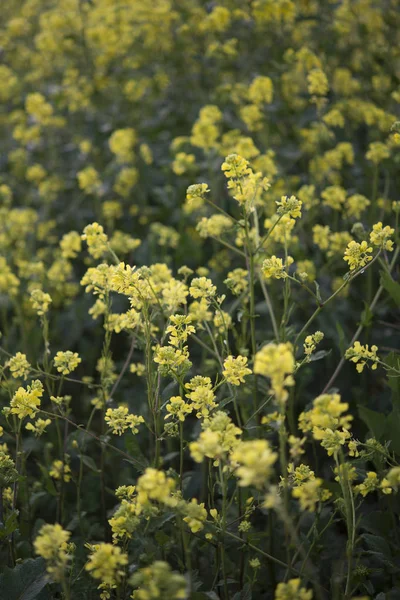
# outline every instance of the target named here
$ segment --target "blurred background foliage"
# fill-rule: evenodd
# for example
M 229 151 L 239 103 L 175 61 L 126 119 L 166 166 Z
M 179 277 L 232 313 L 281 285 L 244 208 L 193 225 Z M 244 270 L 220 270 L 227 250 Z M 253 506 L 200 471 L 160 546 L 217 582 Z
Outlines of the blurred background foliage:
M 400 136 L 396 128 L 400 99 L 400 5 L 398 0 L 220 0 L 213 2 L 194 0 L 2 0 L 0 18 L 0 296 L 2 347 L 12 354 L 21 350 L 34 365 L 42 351 L 42 335 L 29 300 L 29 291 L 38 285 L 52 295 L 51 348 L 75 350 L 84 359 L 76 375 L 97 378 L 96 364 L 102 353 L 104 330 L 88 313 L 92 303 L 78 285 L 86 269 L 97 262 L 84 252 L 75 258 L 62 248 L 63 236 L 96 220 L 103 225 L 118 258 L 136 266 L 164 263 L 174 272 L 183 265 L 210 275 L 222 293 L 228 271 L 243 266 L 236 256 L 213 239 L 204 239 L 196 228 L 198 220 L 212 213 L 206 206 L 193 211 L 185 200 L 188 185 L 205 181 L 211 189 L 210 199 L 224 210 L 236 213 L 219 168 L 225 156 L 236 151 L 272 182 L 264 194 L 260 217 L 271 220 L 279 196 L 294 194 L 302 200 L 304 214 L 289 241 L 289 252 L 313 280 L 317 278 L 323 297 L 338 289 L 345 271 L 342 255 L 350 239 L 361 239 L 377 220 L 393 226 L 398 223 Z M 369 308 L 380 284 L 378 271 L 367 271 L 314 324 L 326 334 L 320 362 L 305 369 L 296 385 L 296 415 L 325 387 L 359 324 L 363 325 L 364 342 L 375 343 L 387 354 L 399 349 L 398 285 L 386 282 L 384 295 L 373 313 Z M 345 365 L 335 382 L 355 415 L 354 432 L 363 439 L 369 432 L 400 454 L 397 437 L 400 399 L 397 380 L 387 385 L 384 375 L 356 374 L 353 365 Z M 30 557 L 31 515 L 35 515 L 34 530 L 56 513 L 52 478 L 42 469 L 46 488 L 33 486 L 30 514 L 21 525 L 20 557 Z M 103 538 L 96 460 L 96 444 L 87 454 L 83 507 L 89 539 Z M 118 388 L 119 401 L 127 401 L 139 415 L 146 402 L 144 381 L 129 373 Z M 113 456 L 105 467 L 109 510 L 114 506 L 113 489 L 132 478 L 131 467 Z M 65 393 L 71 394 L 74 420 L 81 423 L 87 416 L 95 391 L 67 383 Z M 300 288 L 292 294 L 291 332 L 300 329 L 310 314 L 309 298 Z M 393 576 L 398 582 L 398 568 L 371 562 L 376 582 L 365 584 L 364 592 L 390 588 Z M 367 502 L 366 531 L 388 535 L 385 510 L 373 500 Z M 262 293 L 257 287 L 257 342 L 259 346 L 273 337 Z M 343 548 L 341 529 L 329 533 L 322 554 L 326 576 L 331 577 L 336 545 Z M 125 332 L 113 336 L 111 350 L 117 374 L 121 370 L 130 346 Z M 138 543 L 137 553 L 156 554 L 159 545 L 168 544 L 160 530 Z M 46 462 L 46 445 L 32 437 L 25 440 L 24 450 Z M 271 299 L 279 312 L 282 289 L 276 283 L 270 286 Z M 188 483 L 188 497 L 199 492 L 200 470 Z M 138 436 L 129 451 L 140 457 L 147 443 Z M 280 240 L 272 241 L 268 251 L 275 254 L 283 249 Z M 235 298 L 228 297 L 225 311 L 235 306 Z M 32 477 L 39 477 L 40 465 L 32 468 Z M 136 350 L 131 360 L 141 361 L 141 352 Z M 241 314 L 233 313 L 234 323 L 240 323 Z M 208 565 L 198 565 L 203 578 Z M 177 450 L 168 442 L 171 455 Z M 205 357 L 194 351 L 199 362 Z

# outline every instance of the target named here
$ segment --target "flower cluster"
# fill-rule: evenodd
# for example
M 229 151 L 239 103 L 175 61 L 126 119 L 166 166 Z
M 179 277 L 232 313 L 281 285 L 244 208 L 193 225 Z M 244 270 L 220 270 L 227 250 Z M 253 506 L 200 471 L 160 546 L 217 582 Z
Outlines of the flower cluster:
M 370 350 L 368 344 L 363 346 L 359 341 L 355 341 L 353 346 L 347 349 L 345 354 L 345 358 L 356 364 L 356 369 L 360 374 L 368 363 L 373 371 L 378 368 L 379 358 L 377 355 L 378 348 L 376 345 L 372 345 Z

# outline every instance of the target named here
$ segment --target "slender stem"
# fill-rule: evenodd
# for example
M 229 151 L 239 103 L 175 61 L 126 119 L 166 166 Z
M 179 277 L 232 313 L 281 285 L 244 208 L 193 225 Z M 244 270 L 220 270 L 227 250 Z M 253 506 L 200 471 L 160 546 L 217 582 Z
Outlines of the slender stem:
M 256 248 L 254 252 L 256 254 L 261 247 L 262 247 L 269 237 L 273 231 L 280 221 L 283 215 L 280 215 L 278 219 L 276 221 L 270 228 L 266 234 L 261 240 L 261 241 Z
M 222 505 L 222 529 L 223 537 L 221 547 L 221 558 L 223 575 L 223 579 L 225 600 L 229 600 L 229 595 L 227 581 L 226 565 L 225 554 L 225 541 L 227 518 L 227 493 L 226 478 L 220 462 L 219 466 L 219 470 L 220 482 L 222 493 L 223 504 Z
M 259 272 L 258 277 L 268 309 L 273 329 L 275 338 L 279 342 L 280 339 L 279 332 L 274 312 L 271 300 L 269 296 L 267 288 L 261 274 Z
M 120 449 L 113 445 L 103 440 L 93 433 L 89 431 L 82 426 L 75 423 L 66 417 L 67 416 L 60 415 L 56 417 L 53 413 L 40 409 L 38 412 L 48 416 L 51 418 L 60 418 L 66 420 L 69 424 L 83 432 L 94 439 L 98 442 L 103 446 L 110 448 L 125 458 L 126 460 L 142 470 L 143 470 L 147 467 L 139 461 Z
M 133 336 L 128 354 L 124 364 L 119 375 L 112 388 L 110 392 L 109 397 L 112 398 L 125 372 L 128 367 L 134 351 L 136 342 L 136 338 L 137 337 Z
M 332 386 L 343 367 L 346 361 L 344 355 L 339 362 L 334 372 L 322 391 L 321 394 L 324 394 Z M 369 311 L 372 313 L 376 306 L 384 289 L 382 284 L 378 289 L 369 307 Z M 351 347 L 357 339 L 358 339 L 364 328 L 364 323 L 361 323 L 354 334 L 350 342 L 349 347 Z M 395 251 L 391 262 L 389 268 L 390 273 L 391 273 L 397 261 L 398 256 L 400 251 L 400 247 L 397 247 Z
M 236 248 L 229 243 L 223 240 L 219 237 L 209 236 L 211 238 L 215 240 L 231 250 L 232 251 L 244 257 L 245 255 L 242 251 L 237 248 Z
M 351 282 L 362 273 L 364 273 L 367 269 L 371 267 L 373 263 L 377 260 L 382 250 L 379 250 L 375 257 L 368 264 L 363 267 L 359 269 L 344 282 L 331 296 L 320 304 L 297 335 L 294 342 L 295 349 L 297 346 L 297 344 L 302 335 L 306 332 L 309 326 L 314 320 L 321 310 L 329 303 Z

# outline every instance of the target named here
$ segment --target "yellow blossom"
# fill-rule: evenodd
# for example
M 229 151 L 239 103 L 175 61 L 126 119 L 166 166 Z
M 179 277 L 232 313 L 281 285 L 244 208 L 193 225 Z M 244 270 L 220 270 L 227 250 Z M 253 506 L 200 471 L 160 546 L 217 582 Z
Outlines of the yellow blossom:
M 256 353 L 254 363 L 254 373 L 269 377 L 271 381 L 271 391 L 274 395 L 278 403 L 285 403 L 288 397 L 288 391 L 284 388 L 294 385 L 292 374 L 295 368 L 295 361 L 293 353 L 293 346 L 288 342 L 277 344 L 268 344 Z
M 67 544 L 71 534 L 70 532 L 65 530 L 57 523 L 53 525 L 49 524 L 42 525 L 34 542 L 35 553 L 45 559 L 47 571 L 53 580 L 57 582 L 61 581 L 64 577 L 65 573 L 70 557 L 67 552 Z
M 128 558 L 127 554 L 123 553 L 119 547 L 109 543 L 101 543 L 91 547 L 91 553 L 87 562 L 85 568 L 91 575 L 95 579 L 101 580 L 101 582 L 111 586 L 119 582 L 124 573 L 124 568 L 128 563 Z
M 279 583 L 275 591 L 275 600 L 312 600 L 313 594 L 311 590 L 307 591 L 305 587 L 301 587 L 301 580 L 298 578 L 294 579 L 290 579 L 287 583 Z
M 231 461 L 234 468 L 235 466 L 235 473 L 239 479 L 239 484 L 241 487 L 254 486 L 260 489 L 267 486 L 269 480 L 272 474 L 272 468 L 277 459 L 278 454 L 272 451 L 270 446 L 267 440 L 252 440 L 248 441 L 243 441 L 238 444 L 231 454 Z
M 237 386 L 244 382 L 244 376 L 251 374 L 251 370 L 247 366 L 247 358 L 243 356 L 237 356 L 236 358 L 230 355 L 225 359 L 224 363 L 224 367 L 223 374 L 226 380 L 231 384 Z
M 203 529 L 205 520 L 207 519 L 207 512 L 204 506 L 204 502 L 199 504 L 196 498 L 192 498 L 190 502 L 184 505 L 183 511 L 186 516 L 183 519 L 188 525 L 192 533 L 196 533 Z
M 67 375 L 74 371 L 81 362 L 81 359 L 76 352 L 74 353 L 70 351 L 58 351 L 54 359 L 54 364 L 58 372 L 63 375 Z
M 39 409 L 40 403 L 40 399 L 43 394 L 43 384 L 38 380 L 34 380 L 31 385 L 28 385 L 26 390 L 21 387 L 16 391 L 10 403 L 11 413 L 17 415 L 20 420 L 28 416 L 30 418 L 34 417 Z
M 350 271 L 364 267 L 372 260 L 372 256 L 368 254 L 373 252 L 372 247 L 369 247 L 367 242 L 365 241 L 358 243 L 353 240 L 348 245 L 346 250 L 344 254 L 344 260 L 348 263 Z
M 52 302 L 52 299 L 50 295 L 39 288 L 35 288 L 31 293 L 30 298 L 32 305 L 33 309 L 36 311 L 39 316 L 43 316 L 48 312 L 49 306 Z
M 394 229 L 388 226 L 383 227 L 382 223 L 379 222 L 375 224 L 374 223 L 372 231 L 370 234 L 370 241 L 373 245 L 384 249 L 387 251 L 393 251 L 393 241 L 389 239 L 394 233 Z
M 8 360 L 7 365 L 13 377 L 16 378 L 21 377 L 26 380 L 31 370 L 31 366 L 27 359 L 26 355 L 18 351 L 15 355 Z
M 356 368 L 359 373 L 361 373 L 365 366 L 369 362 L 372 370 L 376 370 L 378 366 L 379 358 L 377 355 L 378 348 L 376 345 L 372 345 L 370 350 L 368 345 L 362 346 L 359 341 L 355 341 L 353 347 L 346 349 L 345 357 L 356 364 Z

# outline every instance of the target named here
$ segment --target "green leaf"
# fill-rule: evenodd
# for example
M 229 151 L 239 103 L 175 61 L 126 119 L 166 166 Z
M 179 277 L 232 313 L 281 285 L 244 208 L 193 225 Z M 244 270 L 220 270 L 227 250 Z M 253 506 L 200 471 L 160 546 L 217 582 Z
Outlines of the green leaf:
M 84 455 L 82 455 L 82 461 L 85 466 L 96 473 L 100 472 L 99 471 L 98 467 L 97 467 L 95 462 L 92 457 Z
M 341 355 L 343 355 L 348 347 L 348 345 L 344 331 L 339 321 L 337 321 L 336 324 L 336 329 L 338 334 L 339 340 L 338 342 L 339 348 Z
M 315 279 L 314 283 L 316 290 L 316 295 L 319 302 L 322 303 L 322 298 L 320 292 L 320 287 L 317 281 Z
M 389 371 L 387 374 L 387 382 L 392 391 L 392 405 L 400 411 L 400 377 L 394 373 Z M 400 355 L 394 352 L 390 352 L 384 360 L 385 363 L 394 369 L 400 370 Z
M 17 511 L 13 511 L 6 519 L 4 524 L 0 524 L 0 539 L 2 539 L 8 536 L 15 531 L 18 527 L 18 513 Z
M 370 534 L 363 534 L 361 537 L 366 543 L 369 550 L 378 553 L 382 554 L 385 558 L 390 559 L 392 558 L 392 554 L 389 545 L 383 537 Z
M 387 416 L 385 420 L 385 424 L 384 437 L 385 441 L 390 441 L 390 450 L 394 451 L 396 454 L 400 455 L 400 439 L 399 435 L 400 427 L 400 413 L 396 408 Z
M 381 439 L 385 430 L 386 422 L 386 418 L 384 414 L 374 411 L 364 406 L 358 405 L 358 409 L 359 415 L 362 420 L 366 425 L 372 434 L 377 440 Z
M 365 302 L 364 303 L 365 307 L 361 314 L 360 324 L 364 327 L 368 327 L 372 324 L 373 318 L 373 313 L 370 309 L 369 305 Z
M 125 447 L 129 455 L 134 459 L 140 462 L 144 467 L 148 466 L 149 462 L 147 458 L 143 454 L 140 449 L 138 441 L 134 435 L 125 435 Z
M 400 284 L 394 281 L 390 275 L 385 271 L 380 271 L 380 283 L 394 301 L 399 308 L 400 306 Z
M 310 355 L 310 362 L 314 362 L 322 359 L 329 355 L 331 352 L 331 350 L 320 350 Z
M 252 600 L 252 594 L 251 585 L 250 583 L 246 583 L 241 591 L 237 592 L 234 596 L 232 600 Z
M 6 568 L 0 576 L 0 600 L 49 600 L 50 596 L 44 589 L 48 582 L 46 572 L 45 561 L 41 558 L 29 559 L 18 565 L 13 569 Z

